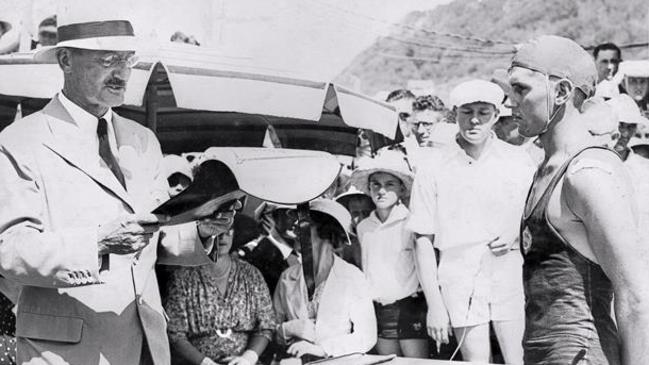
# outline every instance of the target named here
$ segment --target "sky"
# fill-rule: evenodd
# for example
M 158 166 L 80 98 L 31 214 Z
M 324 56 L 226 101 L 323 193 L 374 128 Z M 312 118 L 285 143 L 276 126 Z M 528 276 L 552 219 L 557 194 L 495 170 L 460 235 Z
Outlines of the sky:
M 273 1 L 257 0 L 110 0 L 109 4 L 123 10 L 125 16 L 133 21 L 136 33 L 151 42 L 166 42 L 177 29 L 195 37 L 203 47 L 211 48 L 224 55 L 249 59 L 263 67 L 291 72 L 298 76 L 325 81 L 333 79 L 361 52 L 379 36 L 387 34 L 391 28 L 390 24 L 401 21 L 405 15 L 414 10 L 428 10 L 450 0 L 277 0 Z M 0 0 L 1 16 L 15 23 L 23 19 L 33 19 L 27 27 L 34 32 L 41 19 L 56 12 L 56 0 Z M 86 2 L 95 0 L 68 0 Z

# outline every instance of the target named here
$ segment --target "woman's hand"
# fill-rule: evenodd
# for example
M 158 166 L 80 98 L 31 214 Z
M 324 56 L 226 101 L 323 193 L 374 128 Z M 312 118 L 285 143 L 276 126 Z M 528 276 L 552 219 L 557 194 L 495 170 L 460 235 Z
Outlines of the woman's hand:
M 218 365 L 218 363 L 217 363 L 211 359 L 207 357 L 206 357 L 201 361 L 200 365 Z
M 300 341 L 293 344 L 287 349 L 287 353 L 292 356 L 299 358 L 307 354 L 313 355 L 319 357 L 326 357 L 325 351 L 319 346 L 306 341 Z
M 232 357 L 224 360 L 224 363 L 226 360 L 228 365 L 255 365 L 258 359 L 258 355 L 255 351 L 251 350 L 247 350 L 240 356 Z
M 442 343 L 448 344 L 451 331 L 451 326 L 448 314 L 445 307 L 434 306 L 428 308 L 427 317 L 427 327 L 429 336 L 436 342 L 438 354 Z
M 201 238 L 206 238 L 212 236 L 217 236 L 229 231 L 234 221 L 234 212 L 226 212 L 224 213 L 219 213 L 214 217 L 209 217 L 201 219 L 197 224 L 198 226 L 198 233 Z

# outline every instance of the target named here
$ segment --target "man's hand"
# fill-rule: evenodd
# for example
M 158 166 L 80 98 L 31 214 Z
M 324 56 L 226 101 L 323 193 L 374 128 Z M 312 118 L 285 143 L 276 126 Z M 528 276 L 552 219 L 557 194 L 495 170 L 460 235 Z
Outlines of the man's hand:
M 306 341 L 300 341 L 293 344 L 287 349 L 287 353 L 292 356 L 300 358 L 304 355 L 308 354 L 313 355 L 319 357 L 325 357 L 326 355 L 325 351 L 320 346 L 310 343 Z
M 315 324 L 311 320 L 299 319 L 288 321 L 282 324 L 282 327 L 287 338 L 296 337 L 303 340 L 311 341 L 311 342 L 315 341 Z
M 511 240 L 500 238 L 502 237 L 496 237 L 496 238 L 488 243 L 488 246 L 493 254 L 496 256 L 500 256 L 504 255 L 510 251 L 512 244 Z
M 429 336 L 436 342 L 438 354 L 440 350 L 441 344 L 449 344 L 449 336 L 451 332 L 451 326 L 448 314 L 445 307 L 429 307 L 427 314 L 427 327 Z
M 148 245 L 153 234 L 159 230 L 160 223 L 167 219 L 166 217 L 159 217 L 152 214 L 139 215 L 135 214 L 130 214 L 116 219 L 100 226 L 98 229 L 98 247 L 99 255 L 110 254 L 118 254 L 120 255 L 133 253 L 141 250 Z

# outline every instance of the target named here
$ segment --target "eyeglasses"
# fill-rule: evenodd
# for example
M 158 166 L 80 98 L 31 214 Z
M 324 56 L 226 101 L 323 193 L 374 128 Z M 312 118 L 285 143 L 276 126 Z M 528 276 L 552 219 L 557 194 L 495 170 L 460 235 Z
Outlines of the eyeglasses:
M 418 121 L 413 123 L 416 128 L 422 127 L 428 130 L 432 129 L 433 127 L 436 123 L 420 121 Z
M 139 58 L 133 53 L 126 56 L 121 56 L 117 54 L 113 53 L 105 56 L 96 58 L 97 62 L 105 68 L 109 68 L 114 67 L 122 63 L 127 67 L 131 68 L 138 62 Z

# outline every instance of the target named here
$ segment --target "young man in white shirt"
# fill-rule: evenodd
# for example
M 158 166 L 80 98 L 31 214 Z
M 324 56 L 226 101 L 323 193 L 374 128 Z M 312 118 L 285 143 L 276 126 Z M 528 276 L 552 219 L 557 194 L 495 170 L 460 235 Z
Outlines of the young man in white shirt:
M 524 329 L 522 276 L 521 272 L 522 258 L 516 250 L 519 225 L 526 193 L 531 181 L 534 168 L 529 154 L 496 138 L 492 128 L 498 118 L 498 109 L 504 98 L 503 90 L 496 84 L 480 80 L 473 80 L 458 85 L 451 93 L 452 104 L 456 107 L 457 122 L 460 130 L 454 143 L 417 171 L 411 198 L 411 218 L 408 226 L 417 235 L 416 252 L 419 275 L 429 308 L 427 323 L 430 334 L 437 343 L 447 343 L 451 326 L 457 337 L 464 361 L 488 362 L 490 357 L 489 322 L 493 323 L 505 361 L 514 364 L 522 364 L 522 352 L 521 341 Z M 439 269 L 437 268 L 434 247 L 440 251 Z

